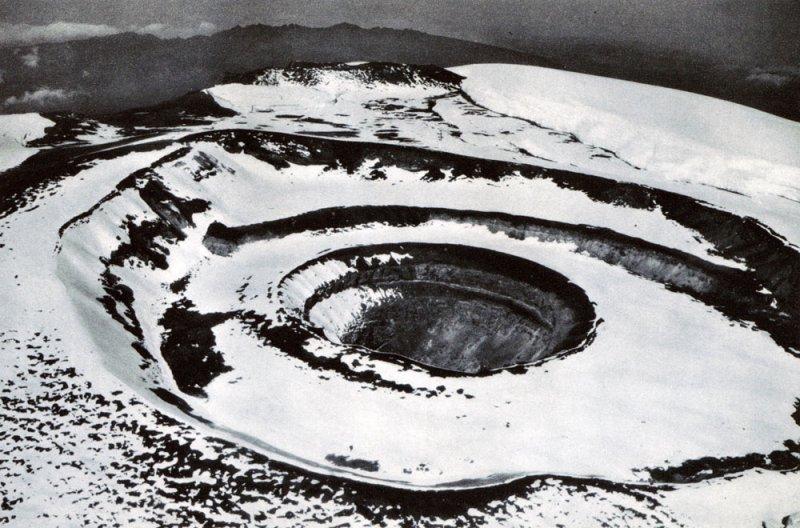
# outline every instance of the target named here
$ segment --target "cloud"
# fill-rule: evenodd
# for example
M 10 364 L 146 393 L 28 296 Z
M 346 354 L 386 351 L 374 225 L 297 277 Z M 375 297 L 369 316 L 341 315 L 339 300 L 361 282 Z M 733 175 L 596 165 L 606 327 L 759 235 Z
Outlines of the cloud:
M 210 35 L 218 29 L 213 23 L 203 21 L 195 26 L 176 26 L 160 23 L 155 23 L 147 25 L 138 25 L 121 28 L 104 24 L 96 24 L 76 23 L 59 21 L 45 25 L 13 24 L 0 22 L 0 46 L 23 45 L 31 45 L 54 42 L 60 42 L 112 35 L 128 31 L 144 34 L 150 34 L 162 38 L 185 38 L 197 35 Z
M 36 107 L 42 107 L 54 103 L 62 102 L 68 100 L 77 95 L 78 92 L 66 90 L 60 88 L 56 89 L 52 89 L 48 87 L 42 87 L 32 91 L 26 91 L 20 96 L 13 96 L 9 97 L 3 102 L 3 106 L 7 107 L 23 105 L 28 105 Z
M 38 67 L 39 60 L 38 49 L 37 47 L 34 47 L 29 50 L 29 52 L 20 56 L 20 58 L 26 67 L 34 68 Z
M 59 42 L 114 34 L 121 32 L 117 28 L 103 24 L 91 24 L 64 22 L 59 21 L 44 25 L 0 23 L 0 46 L 7 45 L 35 44 L 51 42 Z
M 778 87 L 788 83 L 791 79 L 790 77 L 775 73 L 765 72 L 751 73 L 746 80 L 756 83 L 766 84 Z
M 203 21 L 196 26 L 173 26 L 161 23 L 155 23 L 144 26 L 132 26 L 129 30 L 142 34 L 150 34 L 162 38 L 186 38 L 197 35 L 210 35 L 216 31 L 216 26 L 212 23 Z
M 752 83 L 757 84 L 767 85 L 779 88 L 796 81 L 800 80 L 800 68 L 788 67 L 776 68 L 770 70 L 759 68 L 754 69 L 747 77 L 746 80 Z

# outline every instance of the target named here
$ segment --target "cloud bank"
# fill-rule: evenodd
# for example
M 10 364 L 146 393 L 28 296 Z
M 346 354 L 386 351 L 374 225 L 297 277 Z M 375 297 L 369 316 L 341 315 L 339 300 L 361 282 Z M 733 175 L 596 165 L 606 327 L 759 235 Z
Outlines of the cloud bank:
M 11 45 L 34 44 L 63 41 L 109 35 L 120 32 L 117 28 L 103 24 L 92 24 L 61 22 L 55 22 L 45 25 L 16 24 L 0 23 L 0 45 Z
M 31 105 L 37 107 L 68 100 L 75 96 L 77 92 L 59 88 L 55 89 L 47 87 L 42 87 L 32 91 L 25 91 L 21 96 L 13 96 L 6 98 L 2 105 L 5 107 L 11 107 L 21 105 Z
M 141 27 L 136 27 L 128 28 L 132 31 L 142 34 L 151 34 L 163 38 L 186 38 L 197 35 L 209 35 L 215 32 L 217 28 L 213 23 L 207 22 L 202 22 L 197 26 L 173 26 L 160 23 L 151 24 Z
M 20 58 L 26 67 L 34 68 L 38 67 L 39 62 L 38 47 L 33 47 L 27 53 L 20 56 Z
M 112 35 L 124 32 L 131 32 L 154 35 L 160 38 L 186 38 L 197 35 L 209 35 L 218 29 L 211 22 L 202 22 L 195 26 L 175 26 L 161 23 L 157 23 L 141 26 L 131 26 L 123 28 L 102 24 L 75 23 L 59 21 L 44 25 L 0 23 L 0 46 L 31 45 L 55 42 L 60 42 Z

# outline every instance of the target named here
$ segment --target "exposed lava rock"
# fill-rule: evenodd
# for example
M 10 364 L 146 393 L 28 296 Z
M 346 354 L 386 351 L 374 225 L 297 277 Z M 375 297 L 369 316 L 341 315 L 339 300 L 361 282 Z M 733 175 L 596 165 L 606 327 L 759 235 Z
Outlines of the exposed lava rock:
M 158 323 L 165 329 L 162 336 L 161 353 L 171 370 L 178 387 L 187 394 L 204 396 L 203 387 L 220 374 L 230 370 L 220 352 L 215 349 L 215 341 L 213 327 L 231 318 L 235 314 L 217 313 L 202 314 L 193 309 L 194 305 L 190 301 L 183 299 L 169 306 Z

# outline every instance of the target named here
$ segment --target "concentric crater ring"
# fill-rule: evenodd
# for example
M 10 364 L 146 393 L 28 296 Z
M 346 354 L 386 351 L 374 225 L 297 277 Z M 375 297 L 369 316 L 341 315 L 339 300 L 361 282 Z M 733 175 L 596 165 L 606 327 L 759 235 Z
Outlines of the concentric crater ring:
M 761 265 L 761 252 L 744 251 L 738 242 L 720 256 L 702 237 L 740 236 L 742 222 L 728 214 L 726 224 L 714 221 L 721 214 L 691 199 L 600 179 L 396 147 L 348 145 L 274 134 L 229 131 L 192 136 L 178 150 L 125 180 L 106 199 L 62 229 L 65 276 L 100 277 L 99 284 L 81 284 L 92 297 L 77 299 L 88 318 L 112 317 L 114 338 L 98 333 L 113 372 L 132 385 L 145 387 L 176 409 L 245 444 L 297 466 L 354 479 L 416 489 L 483 487 L 530 475 L 571 475 L 642 483 L 729 473 L 743 467 L 791 467 L 793 459 L 780 445 L 797 427 L 791 415 L 796 396 L 786 385 L 754 402 L 740 390 L 765 372 L 794 376 L 796 364 L 780 345 L 797 341 L 781 290 L 771 288 L 787 275 L 783 259 Z M 754 436 L 736 425 L 750 421 L 757 409 L 763 434 Z M 86 249 L 87 241 L 117 240 L 109 254 Z M 720 430 L 725 446 L 697 433 L 708 426 Z M 376 162 L 386 173 L 386 181 L 371 178 Z M 700 232 L 685 227 L 700 217 L 704 223 Z M 407 442 L 402 433 L 409 431 L 425 441 Z M 766 235 L 755 238 L 762 247 L 775 242 Z M 362 202 L 377 189 L 378 203 Z M 81 273 L 66 273 L 81 263 Z

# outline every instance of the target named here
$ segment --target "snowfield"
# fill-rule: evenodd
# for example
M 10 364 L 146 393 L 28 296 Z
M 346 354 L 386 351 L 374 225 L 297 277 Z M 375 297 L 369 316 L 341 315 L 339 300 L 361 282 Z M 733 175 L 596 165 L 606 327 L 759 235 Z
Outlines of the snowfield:
M 547 69 L 495 64 L 452 68 L 354 63 L 347 65 L 297 65 L 247 75 L 179 101 L 175 114 L 141 112 L 107 123 L 94 120 L 73 125 L 74 137 L 47 138 L 45 128 L 57 124 L 38 115 L 0 116 L 0 133 L 8 145 L 0 206 L 0 304 L 0 389 L 3 399 L 0 459 L 1 518 L 16 526 L 87 524 L 278 526 L 789 526 L 800 521 L 800 252 L 800 125 L 729 103 L 677 91 Z M 34 137 L 49 139 L 40 151 L 19 150 Z
M 476 102 L 498 112 L 532 120 L 544 126 L 574 132 L 581 140 L 608 148 L 644 170 L 639 182 L 674 190 L 759 218 L 790 238 L 795 245 L 800 245 L 796 204 L 800 196 L 800 124 L 744 106 L 688 92 L 602 77 L 531 66 L 481 64 L 453 68 L 454 72 L 465 77 L 462 87 Z M 761 205 L 757 210 L 750 207 L 753 200 Z M 746 195 L 747 200 L 739 200 L 740 193 Z
M 35 113 L 26 114 L 16 114 L 0 115 L 0 172 L 19 165 L 26 159 L 36 153 L 36 149 L 26 146 L 29 142 L 45 136 L 45 129 L 56 123 Z
M 454 72 L 466 77 L 463 87 L 477 102 L 496 111 L 533 120 L 545 126 L 571 131 L 584 140 L 613 150 L 637 165 L 672 177 L 716 183 L 734 190 L 758 192 L 771 186 L 796 182 L 800 165 L 800 124 L 744 106 L 687 92 L 614 79 L 539 67 L 482 64 L 453 68 Z

